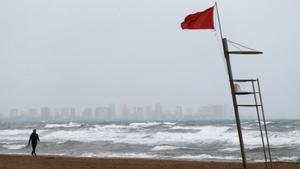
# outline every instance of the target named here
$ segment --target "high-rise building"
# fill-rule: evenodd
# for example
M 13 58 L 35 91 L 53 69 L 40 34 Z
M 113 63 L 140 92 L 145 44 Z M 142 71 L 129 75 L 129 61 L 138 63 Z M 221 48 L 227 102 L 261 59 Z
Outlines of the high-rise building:
M 40 120 L 40 116 L 37 109 L 33 108 L 30 109 L 25 113 L 23 119 L 21 120 L 31 121 L 35 121 Z
M 209 104 L 211 105 L 204 106 L 200 108 L 199 112 L 199 116 L 201 119 L 208 120 L 213 119 L 213 120 L 217 119 L 218 120 L 227 119 L 231 117 L 228 113 L 228 106 L 225 104 Z
M 48 121 L 52 120 L 51 113 L 51 109 L 48 107 L 42 107 L 41 110 L 41 120 Z
M 61 120 L 60 117 L 60 109 L 58 108 L 54 108 L 54 120 L 56 121 L 60 121 Z
M 175 116 L 176 120 L 183 120 L 184 116 L 183 118 L 183 110 L 182 106 L 177 106 L 175 112 Z
M 109 106 L 108 106 L 110 110 L 111 114 L 111 118 L 112 120 L 116 120 L 117 113 L 116 109 L 116 105 L 114 104 L 109 104 Z
M 154 112 L 153 108 L 150 106 L 145 106 L 144 109 L 144 117 L 145 119 L 154 120 L 158 120 L 158 118 L 156 114 Z
M 160 114 L 162 113 L 163 109 L 161 104 L 160 103 L 156 103 L 158 104 L 155 104 L 155 113 Z
M 126 104 L 123 104 L 121 107 L 121 112 L 120 110 L 121 115 L 120 113 L 119 118 L 125 120 L 129 120 L 130 118 L 130 110 Z
M 91 121 L 89 120 L 94 120 L 93 112 L 91 108 L 85 108 L 82 113 L 81 120 L 86 120 Z
M 60 117 L 62 120 L 70 120 L 70 108 L 66 107 L 62 107 L 64 108 L 61 108 Z
M 155 104 L 154 108 L 153 117 L 158 120 L 164 117 L 164 114 L 162 105 L 160 103 L 156 103 L 158 104 Z
M 73 107 L 71 107 L 70 110 L 70 116 L 71 120 L 75 120 L 76 118 L 76 109 Z
M 111 109 L 108 107 L 96 107 L 95 110 L 94 115 L 96 120 L 105 121 L 111 120 Z

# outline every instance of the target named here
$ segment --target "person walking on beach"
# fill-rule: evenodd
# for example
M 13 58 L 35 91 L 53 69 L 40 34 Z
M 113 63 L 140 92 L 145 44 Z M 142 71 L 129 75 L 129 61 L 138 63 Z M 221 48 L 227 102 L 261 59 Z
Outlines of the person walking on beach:
M 37 156 L 36 152 L 35 151 L 37 144 L 37 142 L 41 142 L 40 141 L 38 134 L 37 135 L 36 130 L 35 128 L 30 136 L 28 144 L 28 147 L 31 143 L 32 147 L 32 153 L 30 154 Z

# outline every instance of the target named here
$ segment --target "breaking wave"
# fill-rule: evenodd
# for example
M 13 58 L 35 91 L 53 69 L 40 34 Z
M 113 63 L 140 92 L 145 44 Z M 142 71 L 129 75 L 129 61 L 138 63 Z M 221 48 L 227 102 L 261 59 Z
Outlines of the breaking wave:
M 2 147 L 6 148 L 10 150 L 17 150 L 25 148 L 27 146 L 24 144 L 13 144 L 11 145 L 3 145 Z
M 150 150 L 155 151 L 170 150 L 175 150 L 180 148 L 181 147 L 169 146 L 165 146 L 161 145 L 163 146 L 156 146 Z
M 136 127 L 146 127 L 144 128 L 148 127 L 151 127 L 161 125 L 161 123 L 157 122 L 146 122 L 144 123 L 130 123 L 129 126 Z
M 68 122 L 70 123 L 56 124 L 46 124 L 44 128 L 70 128 L 75 127 L 79 127 L 82 125 L 80 123 Z
M 77 123 L 73 122 L 61 123 L 53 123 L 43 124 L 37 128 L 42 144 L 39 148 L 40 153 L 64 154 L 67 155 L 98 157 L 133 157 L 179 159 L 206 160 L 239 160 L 239 142 L 236 128 L 233 122 L 220 123 L 183 122 L 157 122 L 125 122 L 103 123 Z M 299 160 L 300 152 L 300 122 L 276 122 L 270 121 L 270 126 L 269 137 L 272 149 L 274 152 L 274 159 L 285 161 L 295 161 Z M 0 153 L 24 153 L 24 147 L 33 129 L 18 126 L 18 127 L 11 126 L 5 129 L 0 129 Z M 260 133 L 254 120 L 249 122 L 243 122 L 243 132 L 245 147 L 250 153 L 249 158 L 254 160 L 264 158 L 256 155 L 261 153 L 261 144 Z M 35 126 L 39 126 L 38 124 L 29 124 Z M 28 127 L 28 124 L 23 125 Z M 216 152 L 220 153 L 216 155 Z

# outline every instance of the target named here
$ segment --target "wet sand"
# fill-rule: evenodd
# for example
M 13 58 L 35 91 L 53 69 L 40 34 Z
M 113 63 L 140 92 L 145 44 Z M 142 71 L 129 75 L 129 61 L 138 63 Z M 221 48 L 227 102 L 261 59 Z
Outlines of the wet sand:
M 211 162 L 199 161 L 191 161 L 169 160 L 140 159 L 128 158 L 79 158 L 75 157 L 55 156 L 41 156 L 35 157 L 23 155 L 0 155 L 0 169 L 242 169 L 241 163 L 227 162 L 217 162 L 209 161 Z M 300 162 L 295 163 L 291 162 L 278 162 L 274 163 L 274 169 L 300 169 Z M 265 163 L 252 163 L 248 165 L 248 169 L 265 169 Z

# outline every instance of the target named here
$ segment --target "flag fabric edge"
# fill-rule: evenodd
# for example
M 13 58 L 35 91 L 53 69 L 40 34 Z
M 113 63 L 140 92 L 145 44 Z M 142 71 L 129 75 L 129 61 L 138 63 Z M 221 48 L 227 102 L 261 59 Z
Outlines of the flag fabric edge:
M 187 15 L 184 20 L 181 24 L 181 28 L 184 30 L 185 29 L 213 29 L 215 28 L 214 21 L 214 10 L 215 6 L 211 6 L 213 7 L 208 8 L 205 10 L 191 14 Z

